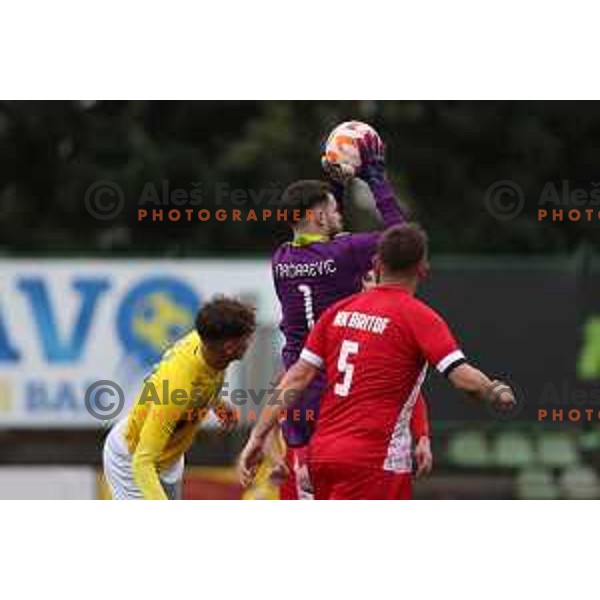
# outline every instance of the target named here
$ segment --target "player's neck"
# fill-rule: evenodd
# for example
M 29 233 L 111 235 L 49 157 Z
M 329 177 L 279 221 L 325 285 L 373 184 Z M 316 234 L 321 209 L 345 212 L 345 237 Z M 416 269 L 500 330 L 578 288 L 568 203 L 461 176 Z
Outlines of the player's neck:
M 303 245 L 317 241 L 323 241 L 329 239 L 329 234 L 313 223 L 309 222 L 304 227 L 298 227 L 293 229 L 293 244 L 298 245 Z
M 388 277 L 382 276 L 379 285 L 383 285 L 397 287 L 403 290 L 408 292 L 413 295 L 416 293 L 418 282 L 417 278 L 413 277 L 399 278 L 401 277 Z

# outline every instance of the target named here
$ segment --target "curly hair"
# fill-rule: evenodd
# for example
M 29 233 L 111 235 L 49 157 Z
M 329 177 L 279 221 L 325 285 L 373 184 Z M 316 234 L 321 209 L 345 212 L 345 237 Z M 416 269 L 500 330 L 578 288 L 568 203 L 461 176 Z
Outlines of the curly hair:
M 223 296 L 217 296 L 202 306 L 197 315 L 195 323 L 197 332 L 202 339 L 209 342 L 217 342 L 242 337 L 254 332 L 256 328 L 256 312 L 254 307 L 237 299 Z

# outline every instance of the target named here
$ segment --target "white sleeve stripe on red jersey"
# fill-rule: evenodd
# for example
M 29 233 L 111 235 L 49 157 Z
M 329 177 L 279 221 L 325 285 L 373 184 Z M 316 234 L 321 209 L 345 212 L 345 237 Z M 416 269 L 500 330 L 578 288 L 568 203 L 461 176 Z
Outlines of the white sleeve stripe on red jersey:
M 302 359 L 314 366 L 320 368 L 323 366 L 324 362 L 322 358 L 308 349 L 304 348 L 301 352 L 300 357 Z
M 465 357 L 461 350 L 455 350 L 446 356 L 437 363 L 436 368 L 439 372 L 443 374 L 452 364 L 458 361 L 464 361 Z

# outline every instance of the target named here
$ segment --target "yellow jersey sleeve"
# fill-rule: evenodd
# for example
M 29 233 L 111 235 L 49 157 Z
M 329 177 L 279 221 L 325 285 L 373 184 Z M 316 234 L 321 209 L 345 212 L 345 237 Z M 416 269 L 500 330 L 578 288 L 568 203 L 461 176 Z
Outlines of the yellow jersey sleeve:
M 168 444 L 175 427 L 175 422 L 168 419 L 163 418 L 164 406 L 151 405 L 140 431 L 138 443 L 132 458 L 132 468 L 134 479 L 145 499 L 162 500 L 167 498 L 159 477 L 158 468 L 162 452 Z

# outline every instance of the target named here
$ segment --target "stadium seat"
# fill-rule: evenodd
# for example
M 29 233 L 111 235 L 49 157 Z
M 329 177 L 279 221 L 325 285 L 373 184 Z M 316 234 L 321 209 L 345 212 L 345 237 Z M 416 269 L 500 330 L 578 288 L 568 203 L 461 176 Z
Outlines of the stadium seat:
M 535 461 L 535 453 L 532 438 L 525 433 L 516 431 L 508 431 L 499 434 L 493 447 L 493 461 L 497 466 L 505 468 L 521 468 L 531 466 Z
M 578 437 L 579 445 L 580 449 L 584 452 L 600 452 L 600 430 L 593 429 L 582 432 Z
M 597 475 L 593 468 L 584 465 L 568 468 L 561 475 L 559 482 L 563 497 L 569 499 L 594 499 L 600 497 L 600 483 Z
M 516 494 L 519 499 L 555 499 L 559 497 L 559 489 L 550 471 L 546 469 L 536 468 L 522 470 L 517 477 L 516 484 Z
M 448 446 L 448 455 L 452 464 L 467 467 L 486 467 L 490 465 L 490 455 L 488 442 L 484 434 L 478 431 L 467 431 L 455 433 L 450 439 Z
M 575 440 L 569 433 L 561 432 L 549 432 L 539 435 L 537 446 L 537 456 L 540 464 L 547 467 L 556 468 L 563 468 L 575 465 L 579 462 L 579 455 Z

